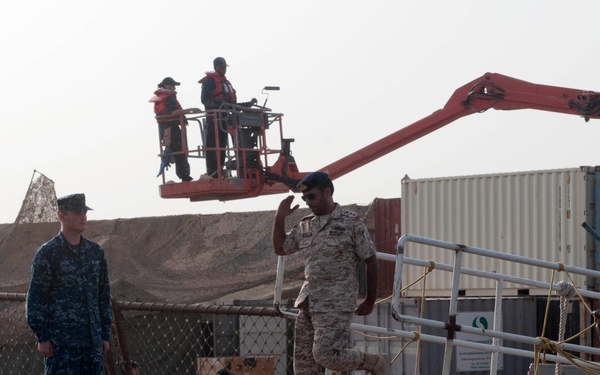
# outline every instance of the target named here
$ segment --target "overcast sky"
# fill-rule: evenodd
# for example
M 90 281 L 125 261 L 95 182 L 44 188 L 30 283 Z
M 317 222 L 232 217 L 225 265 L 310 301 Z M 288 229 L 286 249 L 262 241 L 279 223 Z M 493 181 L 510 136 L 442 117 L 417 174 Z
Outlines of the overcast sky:
M 58 196 L 83 191 L 94 211 L 87 216 L 90 220 L 236 211 L 274 210 L 284 195 L 225 202 L 195 202 L 161 199 L 158 194 L 158 135 L 149 98 L 162 78 L 169 75 L 182 83 L 177 96 L 184 107 L 200 107 L 200 80 L 218 55 L 228 59 L 228 75 L 241 100 L 264 99 L 260 89 L 268 84 L 282 87 L 269 97 L 269 107 L 284 114 L 285 137 L 296 138 L 291 147 L 300 171 L 314 171 L 442 108 L 455 89 L 488 72 L 496 72 L 533 83 L 600 91 L 600 43 L 597 37 L 600 4 L 597 0 L 579 1 L 527 0 L 483 1 L 226 1 L 30 1 L 3 4 L 0 70 L 2 143 L 0 154 L 3 161 L 0 201 L 0 223 L 14 222 L 35 169 L 54 181 Z M 579 167 L 583 165 L 600 165 L 600 121 L 554 113 L 526 110 L 509 112 L 491 111 L 466 117 L 336 180 L 336 200 L 342 204 L 369 204 L 374 198 L 400 197 L 402 177 L 422 178 Z M 191 168 L 194 179 L 204 172 L 204 160 L 192 159 Z

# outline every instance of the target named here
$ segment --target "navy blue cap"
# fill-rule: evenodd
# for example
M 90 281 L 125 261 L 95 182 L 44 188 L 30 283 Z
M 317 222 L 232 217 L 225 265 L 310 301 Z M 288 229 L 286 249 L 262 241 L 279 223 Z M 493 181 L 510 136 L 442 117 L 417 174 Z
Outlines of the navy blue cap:
M 222 57 L 218 57 L 213 60 L 213 64 L 214 68 L 217 68 L 219 66 L 228 66 L 225 59 Z
M 85 198 L 85 194 L 80 193 L 73 194 L 64 196 L 57 199 L 58 211 L 69 211 L 78 212 L 92 210 L 92 209 L 86 206 Z
M 171 85 L 176 86 L 180 85 L 180 82 L 175 81 L 172 77 L 165 77 L 158 85 L 158 87 L 164 88 L 165 85 Z
M 315 188 L 320 187 L 332 186 L 332 183 L 327 173 L 321 172 L 312 172 L 305 176 L 297 185 L 298 190 L 302 192 L 310 191 Z

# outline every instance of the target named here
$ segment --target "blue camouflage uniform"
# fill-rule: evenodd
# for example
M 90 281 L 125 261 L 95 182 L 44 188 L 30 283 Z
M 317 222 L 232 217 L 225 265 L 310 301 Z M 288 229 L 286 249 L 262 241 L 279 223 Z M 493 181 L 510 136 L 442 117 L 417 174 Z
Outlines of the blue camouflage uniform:
M 40 247 L 35 255 L 31 268 L 31 281 L 26 300 L 26 318 L 39 343 L 49 341 L 53 344 L 54 356 L 45 359 L 46 367 L 46 374 L 102 374 L 102 341 L 110 341 L 112 314 L 110 300 L 110 290 L 107 265 L 103 249 L 97 244 L 82 237 L 78 246 L 70 245 L 61 232 L 60 233 Z

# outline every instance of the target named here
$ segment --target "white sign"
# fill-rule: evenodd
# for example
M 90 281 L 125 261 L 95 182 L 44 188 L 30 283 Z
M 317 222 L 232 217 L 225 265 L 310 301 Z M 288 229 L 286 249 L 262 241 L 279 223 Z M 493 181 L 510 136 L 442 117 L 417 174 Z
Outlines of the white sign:
M 456 360 L 456 368 L 458 372 L 485 371 L 490 369 L 491 359 L 491 352 L 475 349 L 455 346 Z M 460 312 L 457 316 L 456 323 L 462 326 L 474 327 L 484 329 L 493 329 L 493 312 Z M 456 340 L 462 340 L 491 345 L 492 343 L 492 338 L 473 334 L 469 334 L 457 332 L 455 336 Z M 503 368 L 502 354 L 499 354 L 497 370 Z M 495 330 L 501 330 L 497 326 Z

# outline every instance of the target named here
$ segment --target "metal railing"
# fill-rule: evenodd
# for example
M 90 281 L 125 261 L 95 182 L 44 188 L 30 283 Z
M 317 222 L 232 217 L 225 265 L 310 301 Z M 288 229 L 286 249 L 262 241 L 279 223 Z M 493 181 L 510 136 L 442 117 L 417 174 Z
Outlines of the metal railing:
M 260 166 L 267 169 L 271 166 L 272 161 L 268 159 L 272 156 L 278 157 L 284 151 L 282 121 L 283 114 L 271 112 L 270 108 L 262 107 L 245 107 L 227 103 L 223 108 L 204 111 L 196 108 L 187 109 L 179 116 L 168 115 L 156 116 L 157 121 L 179 121 L 180 124 L 182 151 L 165 154 L 161 139 L 159 139 L 159 157 L 162 158 L 184 153 L 190 158 L 205 158 L 207 152 L 215 153 L 218 169 L 218 175 L 213 177 L 244 177 L 247 168 Z M 208 148 L 206 136 L 207 126 L 213 126 L 213 134 L 218 134 L 220 130 L 228 134 L 227 143 Z M 198 131 L 190 131 L 187 123 L 196 123 Z M 277 129 L 271 135 L 267 132 L 271 127 Z M 167 183 L 167 176 L 163 173 L 163 184 Z M 225 152 L 225 159 L 221 159 L 221 152 Z M 197 171 L 199 166 L 195 165 L 192 170 Z
M 396 321 L 412 326 L 420 327 L 425 326 L 446 331 L 446 337 L 424 334 L 419 331 L 407 331 L 362 324 L 352 323 L 352 329 L 360 331 L 374 333 L 382 337 L 394 336 L 416 342 L 423 341 L 445 345 L 442 375 L 450 375 L 454 347 L 458 346 L 492 353 L 488 372 L 495 375 L 498 370 L 498 354 L 502 353 L 529 358 L 535 361 L 539 361 L 539 351 L 544 350 L 544 360 L 552 361 L 561 364 L 573 364 L 591 373 L 600 374 L 600 364 L 567 355 L 567 351 L 583 353 L 588 358 L 600 355 L 600 349 L 585 345 L 578 345 L 548 340 L 544 337 L 533 337 L 500 331 L 500 318 L 502 313 L 503 285 L 507 282 L 548 289 L 550 293 L 564 291 L 564 284 L 534 280 L 462 267 L 462 254 L 467 253 L 551 269 L 551 270 L 600 278 L 600 272 L 592 270 L 493 251 L 412 235 L 404 235 L 398 240 L 397 255 L 377 253 L 378 259 L 395 262 L 394 284 L 391 313 Z M 402 268 L 407 265 L 453 272 L 453 280 L 447 321 L 432 320 L 402 314 Z M 457 324 L 456 320 L 458 309 L 460 274 L 492 279 L 496 281 L 495 309 L 492 329 L 482 329 Z M 412 242 L 433 246 L 445 250 L 455 252 L 455 265 L 436 263 L 430 260 L 410 258 L 405 256 L 405 245 Z M 279 312 L 292 318 L 297 314 L 294 310 L 281 308 L 281 293 L 283 289 L 285 258 L 279 256 L 273 305 Z M 456 332 L 477 335 L 492 339 L 492 345 L 473 341 L 456 339 Z M 600 293 L 573 286 L 572 292 L 583 298 L 600 300 Z M 503 345 L 503 340 L 531 345 L 532 351 L 513 348 Z M 599 314 L 588 309 L 589 318 L 594 321 Z M 558 354 L 546 354 L 553 351 Z
M 420 335 L 420 339 L 445 345 L 443 375 L 449 374 L 451 369 L 453 346 L 459 346 L 492 352 L 490 374 L 497 374 L 498 353 L 502 353 L 526 357 L 538 360 L 535 348 L 542 347 L 544 351 L 553 351 L 562 355 L 546 354 L 544 359 L 564 364 L 574 364 L 594 373 L 600 373 L 600 364 L 565 355 L 567 350 L 596 356 L 600 355 L 600 349 L 586 346 L 548 340 L 544 337 L 531 337 L 499 331 L 499 318 L 502 313 L 503 283 L 508 282 L 531 286 L 545 287 L 550 291 L 558 292 L 565 289 L 564 284 L 547 283 L 490 272 L 462 268 L 462 256 L 466 253 L 563 272 L 570 274 L 578 274 L 600 279 L 600 272 L 592 270 L 484 249 L 412 235 L 404 235 L 398 240 L 396 257 L 382 254 L 381 258 L 396 262 L 392 308 L 392 314 L 397 321 L 446 330 L 448 333 L 446 338 Z M 400 297 L 402 289 L 402 270 L 404 264 L 413 264 L 425 267 L 433 267 L 453 272 L 453 276 L 448 321 L 444 322 L 429 320 L 400 314 Z M 484 329 L 455 324 L 456 320 L 460 285 L 460 277 L 462 273 L 480 277 L 494 279 L 497 284 L 495 299 L 496 303 L 494 314 L 494 329 Z M 454 265 L 434 264 L 428 261 L 412 259 L 404 256 L 406 244 L 412 242 L 432 246 L 443 250 L 456 252 Z M 460 332 L 494 338 L 491 345 L 455 339 L 456 332 Z M 578 288 L 572 284 L 573 290 L 580 298 L 600 299 L 600 293 Z M 503 346 L 501 339 L 532 345 L 533 351 L 521 350 Z M 588 309 L 591 320 L 595 320 L 597 314 Z

